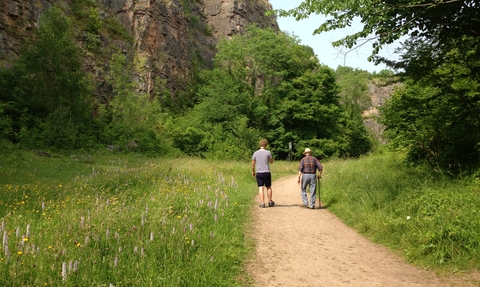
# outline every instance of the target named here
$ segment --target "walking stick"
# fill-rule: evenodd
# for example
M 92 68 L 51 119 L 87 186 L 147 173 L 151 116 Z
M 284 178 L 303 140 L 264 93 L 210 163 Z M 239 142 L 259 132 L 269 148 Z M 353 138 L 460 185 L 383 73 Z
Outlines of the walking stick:
M 320 194 L 320 180 L 321 179 L 317 178 L 317 182 L 316 186 L 317 192 L 318 202 L 319 208 L 322 208 L 322 206 Z

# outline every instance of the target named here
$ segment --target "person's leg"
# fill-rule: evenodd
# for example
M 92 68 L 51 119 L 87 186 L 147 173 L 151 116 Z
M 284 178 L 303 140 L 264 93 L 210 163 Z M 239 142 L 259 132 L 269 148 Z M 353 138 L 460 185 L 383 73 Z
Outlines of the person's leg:
M 310 184 L 310 205 L 309 207 L 313 209 L 315 208 L 316 200 L 316 180 L 315 176 L 311 179 Z
M 273 194 L 272 190 L 272 186 L 271 173 L 266 173 L 265 176 L 264 183 L 265 181 L 265 186 L 267 190 L 268 204 L 269 207 L 273 207 L 275 204 L 272 199 Z
M 259 196 L 260 200 L 260 207 L 265 207 L 264 194 L 264 186 L 265 184 L 264 179 L 262 174 L 257 173 L 256 176 L 257 183 Z
M 258 187 L 260 201 L 260 205 L 261 207 L 265 207 L 264 194 L 264 187 L 262 186 L 260 187 Z
M 273 207 L 275 204 L 276 203 L 272 200 L 273 194 L 272 187 L 270 186 L 268 187 L 267 188 L 267 193 L 268 201 L 268 205 L 269 207 Z
M 308 176 L 305 174 L 302 175 L 301 190 L 302 203 L 304 206 L 308 206 L 308 201 L 306 189 L 309 182 Z

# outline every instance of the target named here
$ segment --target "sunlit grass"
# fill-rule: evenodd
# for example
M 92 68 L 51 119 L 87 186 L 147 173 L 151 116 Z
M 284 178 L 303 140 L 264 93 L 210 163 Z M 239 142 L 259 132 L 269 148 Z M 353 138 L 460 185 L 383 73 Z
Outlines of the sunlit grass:
M 0 262 L 0 282 L 2 286 L 48 286 L 64 284 L 71 286 L 232 286 L 239 285 L 236 278 L 242 274 L 242 262 L 249 249 L 249 243 L 244 240 L 244 227 L 249 218 L 252 197 L 256 194 L 249 170 L 249 163 L 230 163 L 222 164 L 191 159 L 151 159 L 130 155 L 113 159 L 112 156 L 92 156 L 88 162 L 74 158 L 39 158 L 33 153 L 20 153 L 14 156 L 23 158 L 22 162 L 2 166 L 0 173 L 3 182 L 0 188 L 0 230 L 2 238 Z M 64 172 L 71 177 L 37 170 L 56 169 L 60 164 L 64 166 Z M 44 174 L 36 180 L 35 174 Z
M 401 153 L 380 152 L 373 155 L 355 160 L 332 160 L 327 163 L 322 182 L 322 200 L 329 210 L 335 213 L 345 222 L 370 238 L 397 251 L 412 262 L 426 267 L 450 270 L 467 270 L 480 267 L 480 204 L 478 179 L 472 178 L 452 179 L 425 167 L 406 165 Z

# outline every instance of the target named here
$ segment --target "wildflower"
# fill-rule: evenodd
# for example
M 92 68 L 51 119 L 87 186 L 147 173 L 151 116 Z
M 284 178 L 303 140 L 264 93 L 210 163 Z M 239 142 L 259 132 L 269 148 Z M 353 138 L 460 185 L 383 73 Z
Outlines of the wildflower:
M 76 272 L 78 269 L 79 262 L 76 260 L 74 263 L 73 267 L 73 271 Z
M 18 255 L 22 255 L 24 253 L 22 251 L 18 251 L 17 253 Z
M 24 242 L 25 240 L 25 242 L 29 240 L 28 237 L 24 237 L 23 240 Z
M 66 262 L 63 262 L 62 265 L 62 280 L 65 281 L 66 281 L 67 277 L 67 267 Z
M 4 231 L 3 242 L 3 246 L 5 246 L 5 248 L 8 244 L 8 235 L 7 231 Z
M 412 218 L 409 216 L 407 216 L 406 219 L 409 220 Z
M 10 257 L 11 254 L 9 250 L 8 246 L 5 246 L 4 249 L 5 256 L 6 258 Z

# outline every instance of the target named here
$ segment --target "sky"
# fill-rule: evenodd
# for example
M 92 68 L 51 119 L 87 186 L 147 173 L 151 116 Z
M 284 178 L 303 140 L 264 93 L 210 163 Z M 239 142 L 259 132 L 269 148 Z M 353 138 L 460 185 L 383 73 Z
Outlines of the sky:
M 279 25 L 280 30 L 296 36 L 301 40 L 300 44 L 312 47 L 320 62 L 335 70 L 339 66 L 347 66 L 371 72 L 379 72 L 384 69 L 388 68 L 384 65 L 375 66 L 372 62 L 368 62 L 367 58 L 371 54 L 372 48 L 371 44 L 367 43 L 355 51 L 350 52 L 345 56 L 339 52 L 340 47 L 332 47 L 333 42 L 362 29 L 362 25 L 359 21 L 348 28 L 326 32 L 321 34 L 313 35 L 313 31 L 321 25 L 325 21 L 326 17 L 322 15 L 311 15 L 308 19 L 297 21 L 291 17 L 277 17 L 277 21 Z M 269 0 L 274 9 L 281 9 L 288 10 L 297 7 L 303 0 Z M 380 51 L 380 55 L 392 59 L 396 58 L 393 52 L 395 45 L 384 48 Z

